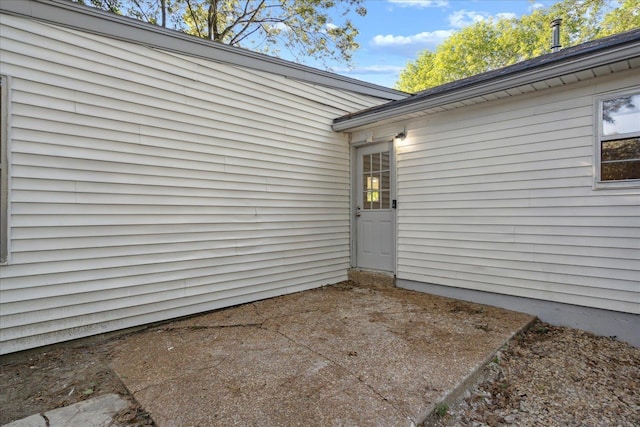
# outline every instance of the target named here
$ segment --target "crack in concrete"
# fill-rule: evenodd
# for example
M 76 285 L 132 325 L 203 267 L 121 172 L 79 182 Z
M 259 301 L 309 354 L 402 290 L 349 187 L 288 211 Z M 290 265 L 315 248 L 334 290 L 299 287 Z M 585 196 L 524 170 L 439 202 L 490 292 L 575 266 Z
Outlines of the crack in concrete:
M 182 331 L 190 331 L 197 330 L 216 329 L 233 328 L 250 327 L 256 327 L 260 328 L 264 323 L 243 323 L 239 324 L 217 325 L 196 325 L 190 326 L 168 327 L 161 330 L 167 332 Z
M 386 402 L 400 414 L 410 420 L 415 425 L 417 421 L 414 420 L 401 409 L 395 405 L 386 397 L 383 394 L 346 367 L 336 361 L 305 344 L 301 343 L 290 337 L 278 329 L 273 330 L 267 329 L 268 330 L 277 333 L 294 344 L 298 346 L 302 347 L 326 360 L 345 371 L 346 373 L 354 378 L 381 399 Z

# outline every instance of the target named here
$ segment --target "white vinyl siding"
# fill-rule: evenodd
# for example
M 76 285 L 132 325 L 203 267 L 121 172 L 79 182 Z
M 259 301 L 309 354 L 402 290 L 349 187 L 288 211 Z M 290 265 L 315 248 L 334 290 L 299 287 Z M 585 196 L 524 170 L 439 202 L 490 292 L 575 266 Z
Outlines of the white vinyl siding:
M 324 285 L 345 279 L 349 261 L 349 148 L 346 137 L 331 131 L 332 118 L 383 102 L 370 97 L 314 85 L 258 71 L 208 61 L 3 15 L 0 73 L 12 76 L 11 262 L 0 269 L 0 345 L 2 353 L 147 323 Z
M 409 137 L 398 145 L 398 237 L 397 278 L 402 279 L 640 314 L 640 189 L 600 191 L 593 189 L 594 164 L 593 143 L 597 127 L 593 123 L 595 99 L 603 93 L 625 89 L 638 90 L 637 70 L 585 82 L 426 116 L 407 125 Z
M 8 167 L 9 163 L 8 158 L 8 136 L 9 100 L 8 77 L 0 75 L 0 264 L 6 263 L 8 256 L 8 173 Z

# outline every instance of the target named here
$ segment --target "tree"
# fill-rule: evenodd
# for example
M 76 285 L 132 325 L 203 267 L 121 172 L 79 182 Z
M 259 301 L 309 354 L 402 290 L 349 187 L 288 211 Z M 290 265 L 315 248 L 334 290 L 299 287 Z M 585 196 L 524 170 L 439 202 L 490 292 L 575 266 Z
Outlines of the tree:
M 329 58 L 349 62 L 353 51 L 359 46 L 355 41 L 358 32 L 348 17 L 340 26 L 332 22 L 329 13 L 341 7 L 343 17 L 347 16 L 353 7 L 358 15 L 362 16 L 366 15 L 366 9 L 361 6 L 363 0 L 333 1 L 334 0 L 258 1 L 216 0 L 185 0 L 186 6 L 184 20 L 188 27 L 187 32 L 195 35 L 235 46 L 250 47 L 254 50 L 277 54 L 280 48 L 284 47 L 298 59 L 308 56 L 318 59 Z
M 114 13 L 121 14 L 121 9 L 122 7 L 121 0 L 73 0 L 73 1 L 84 5 L 88 5 Z
M 179 15 L 175 14 L 180 11 L 181 0 L 128 0 L 129 6 L 126 12 L 127 16 L 133 17 L 139 20 L 147 22 L 167 28 L 170 18 L 173 22 L 174 26 L 179 26 L 180 22 Z
M 324 62 L 334 60 L 350 63 L 353 53 L 359 46 L 355 39 L 359 32 L 349 17 L 353 13 L 362 16 L 366 16 L 366 8 L 362 5 L 365 0 L 73 0 L 80 3 L 166 27 L 171 23 L 171 27 L 193 35 L 226 44 L 275 55 L 279 55 L 283 49 L 301 63 L 310 58 Z M 341 21 L 335 22 L 332 16 L 339 16 Z
M 598 35 L 602 37 L 608 36 L 635 28 L 640 28 L 640 5 L 638 0 L 624 0 L 620 6 L 606 15 L 601 23 Z
M 410 62 L 402 73 L 395 87 L 408 92 L 415 92 L 459 79 L 506 66 L 550 52 L 551 44 L 551 35 L 550 22 L 557 18 L 562 18 L 561 44 L 566 47 L 613 34 L 640 27 L 640 12 L 638 12 L 638 0 L 626 0 L 615 9 L 611 8 L 612 0 L 564 0 L 545 9 L 538 9 L 517 19 L 505 19 L 480 21 L 455 33 L 438 46 L 435 52 L 422 51 L 414 62 Z

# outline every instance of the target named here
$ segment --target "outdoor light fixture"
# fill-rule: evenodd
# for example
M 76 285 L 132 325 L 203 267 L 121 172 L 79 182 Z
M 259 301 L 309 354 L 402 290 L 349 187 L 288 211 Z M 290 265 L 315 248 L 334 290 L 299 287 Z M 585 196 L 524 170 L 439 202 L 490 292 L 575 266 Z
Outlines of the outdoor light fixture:
M 406 133 L 405 131 L 401 131 L 393 138 L 396 140 L 401 141 L 405 139 L 406 137 Z

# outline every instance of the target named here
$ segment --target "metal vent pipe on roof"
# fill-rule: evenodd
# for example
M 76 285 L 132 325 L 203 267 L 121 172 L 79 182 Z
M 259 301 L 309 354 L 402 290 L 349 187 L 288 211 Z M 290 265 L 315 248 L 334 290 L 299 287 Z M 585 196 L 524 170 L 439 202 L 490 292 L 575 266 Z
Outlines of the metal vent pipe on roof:
M 562 22 L 562 19 L 558 18 L 551 21 L 551 25 L 553 37 L 551 50 L 553 51 L 551 52 L 557 52 L 561 49 L 560 38 L 560 30 Z

